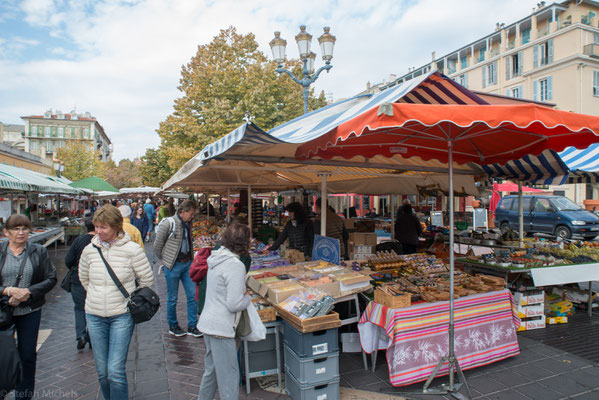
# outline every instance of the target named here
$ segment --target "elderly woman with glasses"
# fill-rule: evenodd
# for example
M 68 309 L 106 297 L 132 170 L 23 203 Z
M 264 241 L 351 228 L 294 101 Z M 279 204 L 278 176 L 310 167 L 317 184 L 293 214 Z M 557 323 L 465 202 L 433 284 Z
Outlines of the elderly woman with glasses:
M 9 305 L 13 306 L 13 321 L 18 343 L 18 350 L 23 366 L 23 379 L 21 385 L 15 389 L 15 399 L 31 399 L 34 392 L 37 353 L 36 349 L 41 317 L 41 309 L 45 301 L 45 296 L 57 283 L 56 270 L 48 255 L 47 249 L 38 244 L 28 243 L 28 239 L 31 228 L 31 222 L 25 215 L 16 214 L 9 217 L 3 231 L 8 240 L 0 245 L 0 292 L 2 296 L 7 296 Z M 0 393 L 0 400 L 4 395 Z

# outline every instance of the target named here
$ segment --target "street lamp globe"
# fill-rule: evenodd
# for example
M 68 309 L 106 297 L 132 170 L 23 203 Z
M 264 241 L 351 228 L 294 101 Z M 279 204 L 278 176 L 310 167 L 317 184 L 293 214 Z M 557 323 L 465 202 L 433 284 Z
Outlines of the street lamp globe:
M 312 52 L 311 51 L 307 58 L 307 69 L 309 74 L 313 74 L 314 72 L 314 66 L 316 57 L 316 53 Z
M 330 27 L 323 27 L 324 32 L 318 39 L 321 49 L 322 57 L 326 64 L 330 64 L 330 61 L 333 57 L 333 51 L 336 40 L 336 37 L 330 33 Z
M 312 35 L 306 32 L 306 28 L 305 24 L 300 26 L 300 31 L 295 37 L 298 47 L 301 59 L 304 59 L 308 57 L 310 53 L 310 48 L 312 39 Z
M 274 31 L 275 37 L 269 42 L 272 52 L 274 61 L 279 65 L 282 65 L 285 60 L 286 56 L 286 46 L 287 42 L 280 37 L 280 31 Z

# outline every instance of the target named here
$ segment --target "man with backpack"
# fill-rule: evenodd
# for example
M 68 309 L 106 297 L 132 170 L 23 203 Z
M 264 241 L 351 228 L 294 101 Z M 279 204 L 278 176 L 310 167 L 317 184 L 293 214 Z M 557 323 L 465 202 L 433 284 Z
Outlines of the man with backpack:
M 198 337 L 202 336 L 197 327 L 197 303 L 195 299 L 196 286 L 190 277 L 190 268 L 193 257 L 193 242 L 191 234 L 191 222 L 197 209 L 196 203 L 188 199 L 180 205 L 175 216 L 164 218 L 157 229 L 154 244 L 154 254 L 160 259 L 163 266 L 167 289 L 167 321 L 169 325 L 169 333 L 175 336 L 184 336 L 188 334 Z M 176 309 L 178 298 L 179 281 L 183 286 L 187 300 L 187 332 L 181 329 L 177 321 Z

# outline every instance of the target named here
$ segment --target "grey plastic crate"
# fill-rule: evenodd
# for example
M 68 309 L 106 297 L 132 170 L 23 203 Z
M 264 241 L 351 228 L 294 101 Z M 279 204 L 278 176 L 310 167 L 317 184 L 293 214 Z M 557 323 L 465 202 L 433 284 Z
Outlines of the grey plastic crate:
M 305 333 L 300 332 L 285 321 L 283 321 L 284 339 L 285 343 L 298 355 L 302 357 L 310 357 L 324 354 L 337 352 L 339 348 L 338 328 L 332 328 L 327 330 Z
M 329 353 L 318 356 L 310 357 L 301 357 L 292 350 L 288 346 L 284 346 L 285 358 L 285 369 L 291 373 L 301 385 L 322 381 L 328 381 L 339 376 L 339 352 L 333 353 Z
M 276 345 L 275 334 L 274 332 L 272 333 L 267 333 L 265 339 L 260 341 L 252 342 L 248 342 L 248 352 L 252 353 L 271 350 L 275 348 Z M 281 342 L 282 344 L 282 337 L 280 337 Z
M 264 371 L 275 370 L 277 369 L 276 352 L 274 348 L 267 351 L 249 353 L 249 371 L 244 371 L 247 373 L 259 373 Z
M 286 393 L 294 400 L 339 400 L 339 377 L 325 382 L 320 382 L 308 385 L 303 385 L 298 382 L 293 375 L 286 371 L 285 375 Z

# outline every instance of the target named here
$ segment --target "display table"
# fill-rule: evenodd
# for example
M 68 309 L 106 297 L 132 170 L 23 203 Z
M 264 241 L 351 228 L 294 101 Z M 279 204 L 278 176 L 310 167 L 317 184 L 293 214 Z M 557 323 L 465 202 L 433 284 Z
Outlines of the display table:
M 34 227 L 32 232 L 29 235 L 28 241 L 34 243 L 39 243 L 46 247 L 53 243 L 55 243 L 59 240 L 65 241 L 64 231 L 62 227 L 48 227 L 42 228 Z M 0 242 L 8 240 L 5 236 L 4 238 L 0 238 Z
M 504 267 L 477 262 L 466 259 L 455 260 L 463 265 L 465 271 L 476 271 L 491 275 L 504 277 L 510 283 L 510 276 L 521 274 L 526 274 L 530 275 L 535 286 L 539 287 L 584 282 L 588 282 L 588 296 L 587 312 L 590 317 L 592 314 L 592 292 L 591 285 L 592 281 L 599 281 L 599 263 L 575 264 L 560 266 L 555 266 L 531 268 L 524 268 Z
M 431 303 L 420 303 L 407 308 L 393 309 L 371 301 L 362 316 L 358 327 L 362 347 L 368 354 L 380 349 L 386 349 L 390 383 L 394 386 L 402 386 L 425 380 L 429 377 L 440 359 L 448 354 L 449 301 Z M 462 297 L 454 301 L 455 329 L 455 352 L 461 368 L 465 370 L 495 362 L 519 354 L 519 348 L 516 336 L 516 330 L 520 324 L 510 290 L 504 290 Z M 440 369 L 438 376 L 446 375 L 448 370 L 446 365 Z

